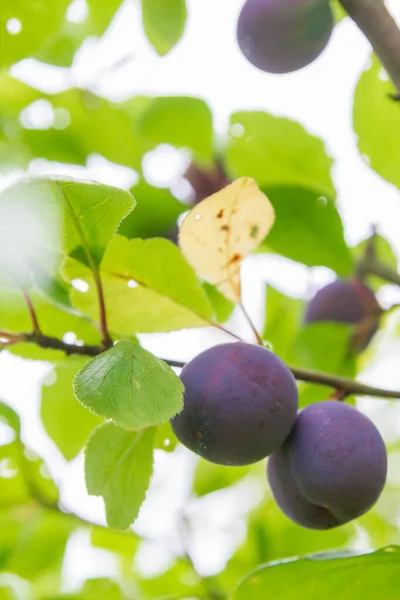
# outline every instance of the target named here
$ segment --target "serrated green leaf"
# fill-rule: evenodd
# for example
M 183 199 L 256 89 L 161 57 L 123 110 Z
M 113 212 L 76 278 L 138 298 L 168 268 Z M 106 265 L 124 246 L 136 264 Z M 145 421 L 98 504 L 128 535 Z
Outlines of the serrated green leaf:
M 300 560 L 294 560 L 285 564 L 260 567 L 251 573 L 240 583 L 233 596 L 233 600 L 263 600 L 267 597 L 283 598 L 290 600 L 298 598 L 300 589 L 302 597 L 308 600 L 318 600 L 322 597 L 340 600 L 351 600 L 355 598 L 387 600 L 391 600 L 397 593 L 400 574 L 400 550 L 396 547 L 391 547 L 374 553 L 347 558 L 330 558 L 328 553 L 325 560 L 315 559 L 311 556 Z
M 267 188 L 265 191 L 276 212 L 276 219 L 273 227 L 265 242 L 267 247 L 288 258 L 305 264 L 309 266 L 325 266 L 344 276 L 350 275 L 354 267 L 354 262 L 350 250 L 345 241 L 342 221 L 333 201 L 320 195 L 311 189 L 286 187 Z
M 136 239 L 129 241 L 121 236 L 115 236 L 107 248 L 100 270 L 107 312 L 108 322 L 110 329 L 124 336 L 134 334 L 177 330 L 187 328 L 206 326 L 212 318 L 212 307 L 203 289 L 194 272 L 175 245 L 167 240 L 159 238 L 146 240 Z M 95 320 L 99 319 L 97 296 L 93 278 L 89 270 L 75 261 L 67 260 L 63 268 L 64 277 L 70 281 L 80 279 L 86 282 L 90 288 L 85 292 L 74 289 L 71 294 L 72 302 L 76 309 Z
M 107 423 L 97 428 L 90 440 L 85 451 L 85 475 L 86 483 L 89 494 L 103 497 L 106 509 L 107 521 L 109 527 L 117 529 L 126 529 L 135 521 L 141 505 L 144 500 L 152 472 L 154 429 L 143 430 L 137 433 L 124 430 L 111 423 Z
M 183 408 L 183 384 L 167 364 L 131 341 L 124 340 L 86 364 L 76 375 L 74 381 L 74 389 L 76 396 L 81 403 L 95 413 L 108 419 L 112 419 L 119 425 L 128 429 L 137 430 L 159 424 L 170 419 Z
M 318 138 L 310 134 L 298 123 L 285 118 L 276 117 L 265 112 L 257 111 L 253 112 L 238 112 L 231 116 L 231 133 L 227 150 L 226 166 L 230 175 L 234 178 L 245 176 L 254 178 L 260 187 L 269 187 L 280 185 L 310 188 L 321 194 L 325 194 L 331 197 L 335 197 L 335 190 L 332 182 L 331 171 L 333 160 L 328 156 L 323 142 Z
M 1 32 L 0 70 L 26 57 L 30 56 L 40 48 L 46 40 L 61 24 L 70 0 L 55 0 L 50 4 L 45 0 L 37 0 L 33 2 L 2 2 L 0 6 L 0 28 Z
M 40 412 L 43 424 L 49 437 L 53 440 L 67 460 L 72 460 L 82 449 L 94 428 L 100 424 L 101 420 L 91 412 L 84 409 L 74 396 L 72 383 L 77 371 L 88 362 L 88 358 L 70 358 L 55 368 L 48 379 L 49 383 L 43 381 L 41 400 L 41 408 Z
M 61 253 L 74 256 L 76 260 L 82 261 L 92 269 L 96 268 L 100 261 L 107 245 L 122 220 L 134 207 L 133 197 L 127 192 L 99 184 L 40 177 L 23 179 L 5 189 L 0 195 L 0 258 L 0 271 L 11 271 L 18 287 L 26 287 L 20 281 L 26 279 L 25 272 L 32 266 L 34 270 L 37 264 L 44 265 L 52 273 Z
M 371 168 L 388 181 L 400 188 L 400 171 L 398 167 L 400 160 L 400 150 L 398 142 L 400 129 L 400 105 L 388 96 L 394 93 L 394 86 L 384 72 L 379 60 L 373 56 L 371 66 L 362 74 L 357 86 L 354 99 L 353 119 L 354 129 L 358 137 L 358 145 L 360 153 L 366 157 Z
M 271 343 L 274 351 L 283 361 L 290 363 L 294 361 L 295 353 L 295 343 L 301 324 L 301 320 L 304 304 L 301 300 L 291 298 L 281 293 L 273 287 L 268 285 L 266 292 L 265 323 L 262 336 L 264 340 Z
M 212 114 L 210 108 L 203 100 L 192 97 L 160 97 L 152 100 L 148 109 L 144 111 L 140 123 L 140 131 L 149 149 L 161 144 L 170 144 L 178 148 L 188 148 L 192 150 L 200 163 L 210 163 L 213 159 L 213 141 L 214 135 Z
M 182 36 L 184 32 L 187 15 L 186 0 L 141 0 L 142 8 L 142 15 L 144 27 L 147 37 L 159 55 L 164 56 L 173 48 Z

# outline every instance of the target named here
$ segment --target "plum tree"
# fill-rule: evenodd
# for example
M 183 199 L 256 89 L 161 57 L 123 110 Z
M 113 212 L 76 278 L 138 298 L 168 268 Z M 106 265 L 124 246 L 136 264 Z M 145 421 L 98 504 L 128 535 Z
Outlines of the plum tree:
M 387 469 L 387 456 L 384 442 L 376 427 L 368 418 L 352 407 L 336 401 L 326 401 L 309 406 L 300 412 L 293 429 L 283 446 L 270 457 L 268 463 L 268 477 L 275 500 L 285 514 L 295 522 L 307 528 L 320 529 L 327 529 L 343 524 L 360 516 L 369 510 L 379 498 L 385 484 Z
M 240 49 L 249 62 L 261 70 L 268 72 L 281 74 L 291 72 L 303 68 L 315 60 L 327 45 L 333 30 L 333 16 L 330 6 L 329 0 L 247 0 L 239 17 L 237 29 L 237 37 Z
M 184 367 L 181 376 L 185 389 L 183 410 L 172 421 L 172 427 L 178 439 L 189 449 L 212 462 L 229 466 L 247 465 L 265 458 L 280 446 L 288 435 L 296 419 L 298 400 L 296 383 L 290 370 L 277 356 L 263 347 L 240 342 L 216 346 L 202 353 Z
M 373 291 L 359 280 L 336 280 L 319 290 L 310 301 L 307 306 L 304 318 L 305 323 L 326 322 L 334 322 L 358 325 L 353 338 L 353 345 L 355 349 L 364 349 L 369 343 L 379 327 L 379 318 L 382 311 Z

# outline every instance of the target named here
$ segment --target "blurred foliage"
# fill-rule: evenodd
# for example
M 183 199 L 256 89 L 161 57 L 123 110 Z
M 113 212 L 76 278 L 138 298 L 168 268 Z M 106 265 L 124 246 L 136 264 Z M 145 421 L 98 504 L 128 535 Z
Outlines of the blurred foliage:
M 2 0 L 0 8 L 0 173 L 11 178 L 49 160 L 63 168 L 84 167 L 96 156 L 129 169 L 130 192 L 99 184 L 58 178 L 25 179 L 0 193 L 0 331 L 16 334 L 33 330 L 25 295 L 29 295 L 43 335 L 70 344 L 100 346 L 103 335 L 98 306 L 99 278 L 102 284 L 111 336 L 125 342 L 94 359 L 16 339 L 7 349 L 21 359 L 47 361 L 52 367 L 41 388 L 40 415 L 45 434 L 57 446 L 62 464 L 85 454 L 86 482 L 90 493 L 104 497 L 109 524 L 117 528 L 128 527 L 138 514 L 152 474 L 154 449 L 160 471 L 171 461 L 170 489 L 175 490 L 174 460 L 183 455 L 169 423 L 164 421 L 179 409 L 183 393 L 175 374 L 141 348 L 135 333 L 166 332 L 235 321 L 236 307 L 217 288 L 199 279 L 177 246 L 178 224 L 189 209 L 240 176 L 253 178 L 270 200 L 277 216 L 272 231 L 256 252 L 313 267 L 326 267 L 339 277 L 352 277 L 369 240 L 350 247 L 344 229 L 332 174 L 334 163 L 324 142 L 295 121 L 258 110 L 240 110 L 229 116 L 227 129 L 214 129 L 213 112 L 204 99 L 175 94 L 157 97 L 139 95 L 117 102 L 96 94 L 97 85 L 78 88 L 72 72 L 84 44 L 99 44 L 124 4 L 123 0 L 64 0 L 21 2 Z M 157 497 L 157 509 L 176 538 L 149 539 L 139 530 L 115 531 L 89 522 L 68 511 L 43 459 L 26 446 L 24 421 L 12 407 L 0 401 L 0 600 L 124 600 L 223 599 L 293 598 L 395 598 L 398 593 L 400 557 L 396 547 L 361 556 L 346 555 L 346 547 L 399 545 L 398 508 L 399 479 L 393 466 L 385 491 L 377 507 L 355 523 L 326 532 L 304 530 L 291 522 L 276 508 L 265 482 L 265 464 L 239 468 L 222 467 L 197 459 L 187 489 L 187 500 L 181 514 L 171 517 L 157 471 L 150 492 Z M 355 378 L 374 358 L 375 347 L 357 357 L 348 352 L 353 328 L 334 324 L 303 325 L 306 298 L 294 298 L 269 284 L 268 269 L 262 339 L 288 364 Z M 375 56 L 358 83 L 354 100 L 354 128 L 362 158 L 382 177 L 399 188 L 399 106 L 391 97 L 393 87 Z M 185 0 L 135 0 L 136 12 L 156 58 L 170 53 L 185 32 L 188 9 Z M 85 530 L 94 549 L 106 551 L 116 565 L 115 578 L 88 578 L 72 592 L 65 592 L 65 552 L 78 530 Z M 196 508 L 213 506 L 219 507 L 204 552 L 219 549 L 218 539 L 238 527 L 239 535 L 230 537 L 230 553 L 210 578 L 198 575 L 195 553 L 191 554 L 191 532 L 205 524 L 196 518 Z M 53 73 L 65 73 L 71 87 L 49 94 L 18 79 L 11 67 L 27 57 Z M 153 154 L 171 150 L 181 163 L 180 171 L 165 184 L 145 167 Z M 330 397 L 332 390 L 323 386 L 300 383 L 300 407 Z M 376 256 L 395 271 L 399 262 L 389 242 L 379 234 L 376 238 Z M 168 558 L 156 574 L 145 574 L 139 559 L 148 546 L 156 564 L 158 551 Z M 398 431 L 389 445 L 391 463 L 397 468 L 399 441 Z M 336 23 L 346 16 L 338 0 L 333 0 Z M 386 282 L 370 276 L 367 283 L 377 290 Z M 10 250 L 12 268 L 4 268 L 2 256 Z M 106 423 L 83 405 L 123 426 Z M 33 200 L 44 208 L 38 225 Z M 223 519 L 233 510 L 238 510 L 233 524 Z M 61 236 L 54 236 L 57 222 Z

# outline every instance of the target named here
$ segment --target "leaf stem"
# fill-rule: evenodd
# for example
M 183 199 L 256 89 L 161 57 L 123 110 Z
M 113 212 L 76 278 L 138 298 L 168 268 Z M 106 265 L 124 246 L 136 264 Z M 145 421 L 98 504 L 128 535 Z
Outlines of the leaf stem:
M 23 295 L 30 317 L 32 323 L 33 331 L 34 334 L 40 336 L 41 332 L 37 316 L 34 307 L 30 298 L 30 297 L 26 291 L 23 291 Z
M 262 346 L 264 345 L 263 341 L 260 334 L 259 333 L 252 320 L 250 315 L 244 306 L 243 303 L 240 303 L 239 306 L 243 314 L 254 334 L 258 344 Z

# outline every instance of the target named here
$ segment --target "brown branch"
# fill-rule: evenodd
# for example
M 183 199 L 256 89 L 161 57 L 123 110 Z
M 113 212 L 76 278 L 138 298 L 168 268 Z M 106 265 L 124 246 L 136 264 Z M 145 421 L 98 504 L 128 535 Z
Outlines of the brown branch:
M 340 390 L 347 395 L 355 394 L 376 397 L 396 399 L 400 399 L 400 390 L 395 391 L 372 387 L 358 382 L 351 379 L 297 367 L 289 367 L 296 379 L 300 381 L 328 386 L 336 390 Z M 25 342 L 35 344 L 45 349 L 53 349 L 62 351 L 69 355 L 80 355 L 94 357 L 104 352 L 104 348 L 101 346 L 81 345 L 67 344 L 61 340 L 49 336 L 25 333 L 17 334 L 0 331 L 0 338 L 9 339 L 14 342 Z M 181 361 L 166 359 L 162 360 L 172 367 L 179 368 L 183 368 L 186 363 Z
M 384 0 L 340 0 L 343 7 L 367 38 L 372 46 L 374 51 L 389 75 L 400 94 L 400 31 L 398 26 L 386 7 Z

